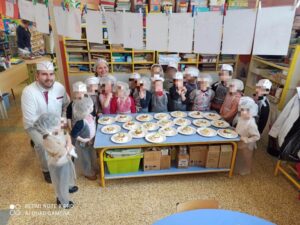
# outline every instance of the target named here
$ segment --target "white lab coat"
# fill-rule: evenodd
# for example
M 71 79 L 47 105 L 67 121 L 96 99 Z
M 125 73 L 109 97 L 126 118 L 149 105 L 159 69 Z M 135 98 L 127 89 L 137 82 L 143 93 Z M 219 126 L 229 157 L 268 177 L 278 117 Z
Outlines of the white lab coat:
M 41 87 L 37 82 L 35 82 L 24 88 L 21 99 L 21 105 L 23 114 L 23 118 L 24 128 L 27 129 L 33 127 L 33 123 L 38 119 L 41 114 L 46 113 L 54 113 L 60 116 L 65 116 L 66 109 L 70 101 L 68 96 L 63 85 L 58 82 L 55 82 L 52 88 L 48 90 L 48 105 L 46 102 L 45 97 L 43 91 L 47 91 Z
M 273 125 L 269 133 L 269 135 L 275 138 L 278 138 L 278 143 L 280 147 L 282 145 L 284 141 L 286 136 L 299 116 L 300 112 L 300 100 L 298 96 L 299 95 L 295 95 L 288 103 L 280 114 L 279 116 Z

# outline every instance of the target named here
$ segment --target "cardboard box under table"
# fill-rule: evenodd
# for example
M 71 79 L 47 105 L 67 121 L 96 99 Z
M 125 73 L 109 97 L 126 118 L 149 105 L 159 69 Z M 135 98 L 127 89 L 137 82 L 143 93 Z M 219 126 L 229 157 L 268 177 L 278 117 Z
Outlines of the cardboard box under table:
M 184 135 L 178 134 L 172 137 L 167 137 L 165 143 L 156 144 L 147 142 L 144 138 L 133 138 L 130 142 L 123 144 L 118 144 L 111 141 L 111 135 L 102 133 L 101 129 L 104 125 L 98 125 L 94 144 L 94 148 L 99 150 L 100 176 L 100 182 L 101 186 L 105 186 L 105 180 L 110 179 L 115 179 L 135 177 L 156 176 L 172 175 L 181 174 L 201 173 L 222 172 L 228 172 L 230 178 L 233 174 L 234 166 L 237 148 L 237 142 L 241 139 L 237 138 L 233 139 L 229 139 L 223 138 L 219 136 L 211 137 L 203 137 L 197 134 L 191 135 Z M 171 169 L 141 171 L 123 174 L 110 174 L 105 170 L 104 163 L 104 156 L 106 151 L 112 149 L 146 148 L 153 147 L 161 147 L 170 146 L 174 147 L 183 145 L 187 146 L 216 145 L 231 145 L 233 149 L 232 158 L 232 162 L 229 169 L 227 168 L 218 168 L 218 164 L 212 168 L 208 168 L 195 166 L 181 169 L 171 166 Z M 134 122 L 137 114 L 136 114 L 130 114 L 133 118 Z M 116 122 L 116 124 L 122 127 L 123 123 Z M 126 129 L 121 128 L 121 132 L 128 132 Z M 152 122 L 157 122 L 157 120 L 153 118 Z M 192 121 L 193 119 L 189 117 L 185 117 Z M 154 113 L 150 113 L 148 114 L 154 115 Z M 108 115 L 114 117 L 116 115 Z M 161 164 L 160 162 L 159 166 L 160 168 Z

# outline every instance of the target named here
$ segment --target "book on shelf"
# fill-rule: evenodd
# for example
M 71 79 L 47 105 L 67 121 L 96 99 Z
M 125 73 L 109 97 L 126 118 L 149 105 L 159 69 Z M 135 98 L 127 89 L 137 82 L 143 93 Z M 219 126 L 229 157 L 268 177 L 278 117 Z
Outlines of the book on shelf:
M 150 12 L 161 12 L 161 0 L 150 0 Z
M 100 0 L 100 4 L 102 8 L 106 11 L 111 12 L 113 12 L 115 7 L 115 0 Z

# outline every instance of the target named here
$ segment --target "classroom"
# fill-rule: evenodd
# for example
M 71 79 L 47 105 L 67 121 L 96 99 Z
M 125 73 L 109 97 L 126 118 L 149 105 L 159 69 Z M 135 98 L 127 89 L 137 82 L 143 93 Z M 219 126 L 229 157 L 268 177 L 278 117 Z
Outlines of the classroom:
M 300 225 L 300 0 L 0 0 L 0 225 L 64 224 L 97 225 Z

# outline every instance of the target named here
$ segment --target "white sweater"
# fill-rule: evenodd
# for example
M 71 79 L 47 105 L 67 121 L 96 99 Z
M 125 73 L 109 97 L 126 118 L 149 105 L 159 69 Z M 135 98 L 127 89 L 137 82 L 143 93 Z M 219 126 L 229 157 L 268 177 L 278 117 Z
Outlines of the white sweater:
M 257 142 L 260 138 L 260 134 L 258 130 L 257 125 L 254 118 L 252 118 L 249 120 L 245 120 L 241 118 L 239 118 L 237 124 L 236 130 L 237 132 L 241 137 L 241 141 L 242 141 L 246 144 L 250 150 L 254 150 L 256 147 L 256 140 Z
M 54 113 L 60 116 L 64 116 L 68 105 L 70 100 L 67 94 L 63 85 L 58 82 L 55 82 L 52 88 L 48 90 L 48 105 L 46 102 L 45 97 L 43 91 L 47 91 L 40 86 L 35 82 L 25 87 L 22 93 L 21 102 L 21 106 L 23 114 L 23 118 L 24 128 L 27 129 L 33 127 L 33 123 L 38 119 L 41 114 L 46 113 Z

